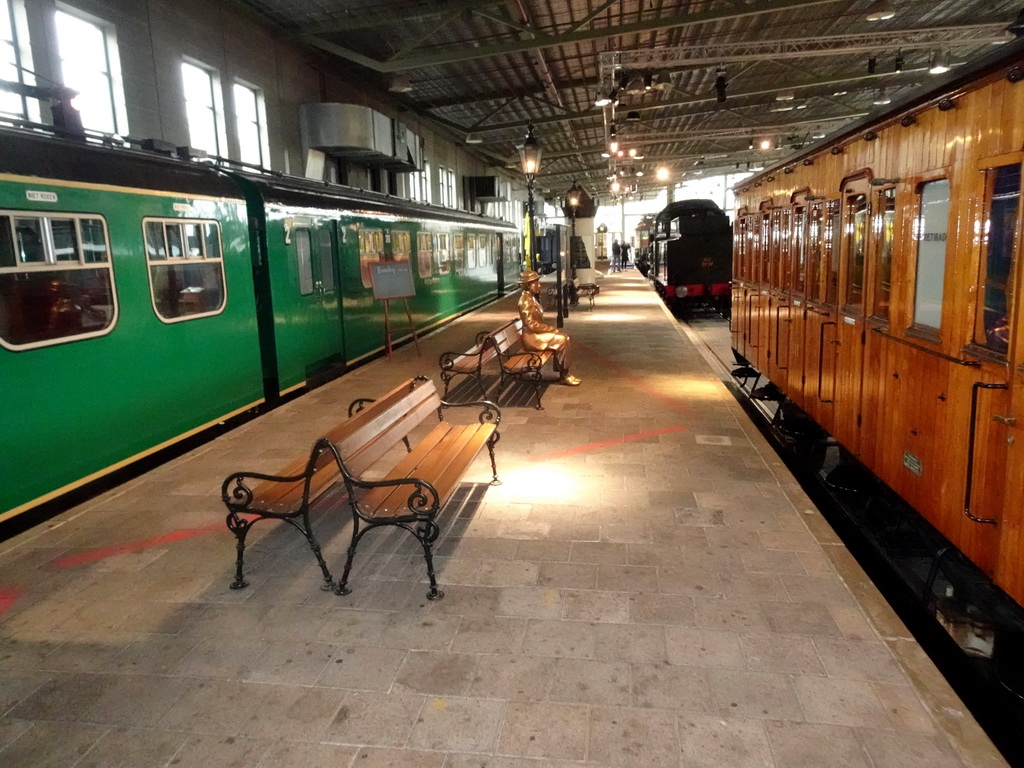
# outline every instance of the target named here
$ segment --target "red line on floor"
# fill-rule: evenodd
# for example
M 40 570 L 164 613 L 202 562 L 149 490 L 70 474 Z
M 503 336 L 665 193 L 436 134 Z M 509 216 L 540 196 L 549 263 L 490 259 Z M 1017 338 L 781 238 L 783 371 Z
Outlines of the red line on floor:
M 53 568 L 66 568 L 90 563 L 118 555 L 142 550 L 204 535 L 226 529 L 223 522 L 200 527 L 174 531 L 158 536 L 97 549 L 63 557 L 56 560 L 51 564 Z
M 688 415 L 692 415 L 692 409 L 677 398 L 665 394 L 650 386 L 643 376 L 638 375 L 629 368 L 606 357 L 584 344 L 578 344 L 581 350 L 607 367 L 615 370 L 617 374 L 630 379 L 637 383 L 647 394 L 662 401 L 675 411 Z
M 0 589 L 0 616 L 7 612 L 24 593 L 27 590 L 19 589 L 7 588 L 9 589 Z
M 686 425 L 677 425 L 648 431 L 581 445 L 571 449 L 540 457 L 535 461 L 546 461 L 599 450 L 620 445 L 635 442 L 660 435 L 688 430 Z

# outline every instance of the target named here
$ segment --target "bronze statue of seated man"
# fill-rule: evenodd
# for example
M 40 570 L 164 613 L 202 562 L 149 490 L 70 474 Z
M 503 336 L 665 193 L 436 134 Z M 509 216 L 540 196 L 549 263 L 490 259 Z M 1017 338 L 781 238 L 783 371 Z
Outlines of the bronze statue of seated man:
M 569 374 L 570 356 L 570 337 L 556 328 L 544 323 L 542 307 L 536 297 L 540 290 L 540 276 L 535 270 L 527 270 L 521 273 L 520 282 L 523 290 L 517 306 L 522 323 L 522 343 L 524 348 L 533 351 L 551 350 L 554 354 L 554 365 L 560 376 L 560 383 L 569 386 L 578 386 L 581 380 Z

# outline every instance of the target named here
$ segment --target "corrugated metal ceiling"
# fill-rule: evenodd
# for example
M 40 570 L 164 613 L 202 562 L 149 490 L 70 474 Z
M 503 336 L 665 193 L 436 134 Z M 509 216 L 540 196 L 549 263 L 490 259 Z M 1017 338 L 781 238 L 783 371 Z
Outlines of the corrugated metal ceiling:
M 657 166 L 668 166 L 676 176 L 778 162 L 790 151 L 873 110 L 880 93 L 899 95 L 927 81 L 930 56 L 943 49 L 956 64 L 985 53 L 1021 11 L 1019 0 L 891 0 L 896 13 L 890 20 L 871 22 L 864 17 L 875 0 L 433 0 L 239 0 L 294 37 L 339 59 L 385 89 L 397 75 L 408 79 L 411 91 L 394 96 L 410 110 L 429 118 L 458 141 L 480 140 L 466 147 L 496 165 L 518 167 L 517 147 L 531 122 L 545 151 L 538 186 L 559 191 L 577 179 L 591 189 L 603 187 L 613 160 L 603 157 L 613 126 L 624 148 L 633 147 L 644 159 L 616 161 L 619 166 L 646 173 L 639 184 L 650 181 Z M 594 99 L 617 89 L 618 103 L 598 108 Z M 720 74 L 727 83 L 725 101 L 717 101 L 715 83 Z M 770 158 L 756 145 L 763 139 L 773 142 Z

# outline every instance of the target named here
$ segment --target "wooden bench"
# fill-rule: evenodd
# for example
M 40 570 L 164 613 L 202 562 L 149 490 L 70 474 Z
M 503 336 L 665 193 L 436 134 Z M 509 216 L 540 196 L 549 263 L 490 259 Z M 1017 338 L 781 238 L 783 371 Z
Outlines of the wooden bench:
M 501 377 L 499 382 L 498 397 L 499 401 L 507 381 L 516 379 L 533 384 L 536 399 L 536 409 L 542 410 L 541 397 L 542 368 L 554 356 L 551 350 L 535 351 L 523 349 L 521 336 L 522 320 L 516 320 L 505 326 L 489 338 L 488 342 L 495 351 L 499 364 Z
M 482 393 L 486 398 L 486 389 L 483 382 L 482 373 L 483 366 L 495 358 L 497 353 L 495 349 L 489 340 L 500 333 L 509 325 L 517 321 L 513 320 L 491 332 L 483 331 L 477 334 L 474 346 L 465 352 L 446 352 L 439 358 L 440 375 L 444 385 L 444 398 L 448 397 L 449 387 L 451 380 L 460 375 L 470 376 L 476 381 Z
M 493 403 L 481 402 L 452 405 L 441 400 L 433 382 L 423 376 L 408 380 L 377 400 L 358 399 L 349 407 L 350 417 L 314 443 L 309 457 L 292 463 L 276 475 L 240 471 L 225 478 L 221 495 L 228 509 L 227 525 L 237 538 L 236 580 L 230 585 L 234 590 L 248 586 L 242 574 L 246 533 L 256 521 L 267 519 L 284 520 L 304 534 L 324 574 L 323 590 L 333 588 L 337 594 L 349 594 L 348 580 L 357 546 L 365 532 L 384 525 L 401 527 L 414 535 L 423 547 L 431 589 L 427 596 L 433 600 L 444 596 L 437 587 L 432 557 L 432 544 L 440 533 L 436 518 L 455 491 L 468 468 L 486 445 L 492 465 L 492 484 L 498 483 L 494 449 L 499 437 L 500 410 Z M 335 585 L 310 524 L 310 508 L 317 498 L 340 482 L 344 486 L 353 517 L 352 537 L 341 582 Z M 444 421 L 445 408 L 478 406 L 477 422 L 463 426 Z M 436 413 L 438 423 L 414 446 L 409 443 L 409 434 Z M 383 458 L 401 441 L 408 451 L 390 468 L 380 466 Z M 384 476 L 374 481 L 362 477 L 370 468 Z

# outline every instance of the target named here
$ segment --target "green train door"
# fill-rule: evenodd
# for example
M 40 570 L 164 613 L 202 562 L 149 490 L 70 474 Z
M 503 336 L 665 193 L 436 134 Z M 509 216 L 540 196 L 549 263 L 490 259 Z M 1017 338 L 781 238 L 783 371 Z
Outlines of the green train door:
M 335 249 L 334 222 L 325 222 L 306 228 L 296 228 L 293 233 L 298 265 L 299 287 L 300 337 L 294 340 L 302 350 L 305 363 L 305 378 L 309 381 L 339 372 L 345 361 Z

